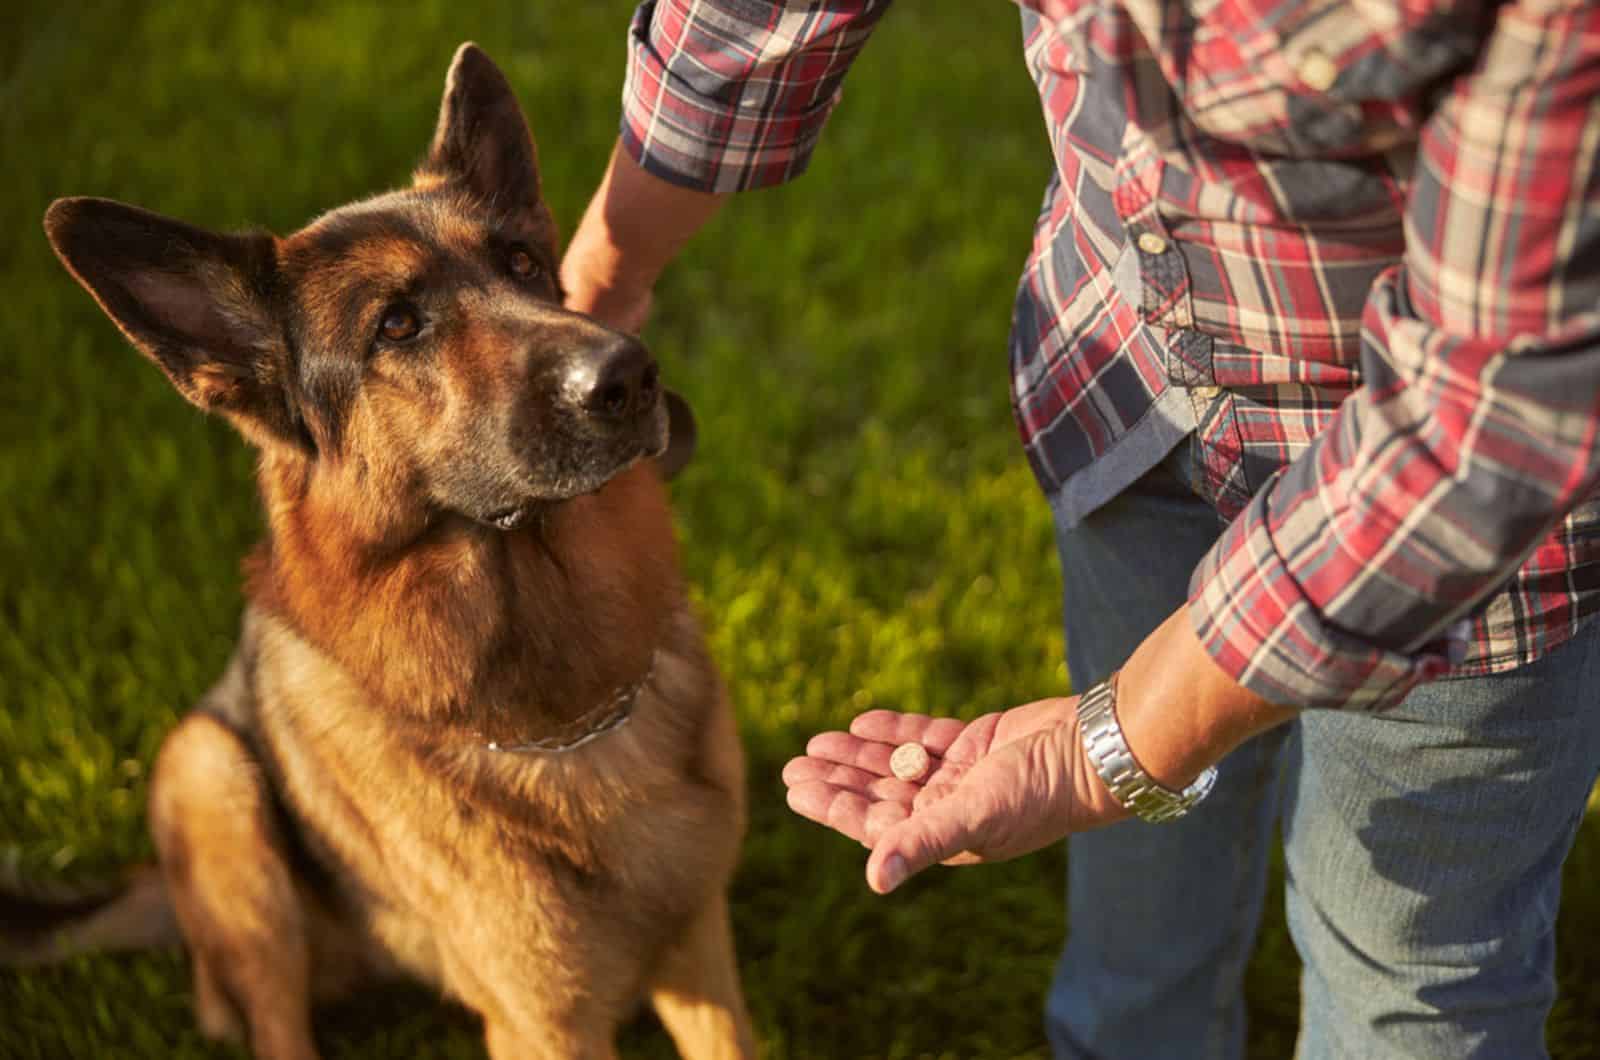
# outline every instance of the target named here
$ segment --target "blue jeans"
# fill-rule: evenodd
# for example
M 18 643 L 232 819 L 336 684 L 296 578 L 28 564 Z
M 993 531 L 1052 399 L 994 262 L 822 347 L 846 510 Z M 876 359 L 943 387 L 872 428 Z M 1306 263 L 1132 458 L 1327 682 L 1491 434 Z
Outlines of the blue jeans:
M 1539 661 L 1504 675 L 1444 680 L 1418 689 L 1398 709 L 1377 717 L 1315 711 L 1249 742 L 1224 759 L 1214 794 L 1186 817 L 1171 824 L 1126 823 L 1069 839 L 1068 938 L 1047 1000 L 1047 1028 L 1056 1057 L 1147 1060 L 1241 1057 L 1246 1037 L 1242 977 L 1258 925 L 1274 825 L 1281 822 L 1287 870 L 1287 912 L 1291 934 L 1304 962 L 1299 1058 L 1543 1058 L 1543 1027 L 1554 998 L 1553 938 L 1562 863 L 1572 844 L 1600 763 L 1600 626 L 1590 623 L 1577 637 Z M 1056 528 L 1063 570 L 1068 665 L 1074 689 L 1082 690 L 1120 666 L 1138 643 L 1185 600 L 1189 573 L 1222 530 L 1217 515 L 1188 486 L 1189 448 L 1182 445 L 1166 462 L 1075 528 Z

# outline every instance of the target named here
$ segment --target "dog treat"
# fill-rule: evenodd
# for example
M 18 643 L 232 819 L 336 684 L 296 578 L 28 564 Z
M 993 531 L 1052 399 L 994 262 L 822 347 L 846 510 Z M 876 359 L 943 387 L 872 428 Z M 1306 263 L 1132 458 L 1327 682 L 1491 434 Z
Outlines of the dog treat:
M 919 781 L 927 775 L 931 761 L 928 752 L 919 742 L 908 742 L 898 746 L 892 753 L 890 761 L 891 772 L 899 779 L 912 782 Z

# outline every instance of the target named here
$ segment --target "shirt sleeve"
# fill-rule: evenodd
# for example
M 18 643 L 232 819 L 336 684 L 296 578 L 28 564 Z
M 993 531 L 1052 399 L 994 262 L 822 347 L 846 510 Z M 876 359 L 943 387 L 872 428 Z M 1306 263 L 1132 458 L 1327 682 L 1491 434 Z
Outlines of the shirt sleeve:
M 803 173 L 822 128 L 840 95 L 840 82 L 890 0 L 825 0 L 801 3 L 776 0 L 650 0 L 638 7 L 631 25 L 621 133 L 622 146 L 643 169 L 670 182 L 703 191 L 725 192 L 779 184 Z
M 1192 575 L 1189 608 L 1195 630 L 1211 655 L 1236 680 L 1276 703 L 1376 711 L 1398 704 L 1415 685 L 1444 673 L 1465 647 L 1465 618 L 1511 575 L 1540 540 L 1600 482 L 1600 4 L 1525 0 L 1502 7 L 1472 72 L 1456 81 L 1422 129 L 1407 208 L 1406 257 L 1375 284 L 1363 317 L 1363 382 L 1309 449 L 1260 490 Z

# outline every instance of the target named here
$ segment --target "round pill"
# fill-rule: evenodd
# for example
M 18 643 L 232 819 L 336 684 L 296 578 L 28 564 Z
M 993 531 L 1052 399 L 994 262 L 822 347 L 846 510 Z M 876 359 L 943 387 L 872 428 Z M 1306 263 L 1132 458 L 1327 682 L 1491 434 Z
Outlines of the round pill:
M 919 781 L 927 774 L 930 763 L 930 755 L 920 743 L 908 742 L 897 747 L 892 753 L 890 761 L 891 770 L 897 778 L 907 781 Z

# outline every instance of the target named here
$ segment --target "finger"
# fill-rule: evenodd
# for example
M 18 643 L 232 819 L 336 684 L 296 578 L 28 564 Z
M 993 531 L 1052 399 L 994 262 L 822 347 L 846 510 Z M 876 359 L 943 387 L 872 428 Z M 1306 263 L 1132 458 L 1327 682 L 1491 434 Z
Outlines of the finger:
M 960 735 L 967 724 L 959 719 L 944 717 L 936 718 L 925 715 L 884 710 L 872 710 L 857 716 L 850 725 L 850 733 L 855 736 L 893 746 L 912 741 L 919 742 L 932 754 L 941 755 Z
M 921 786 L 892 777 L 886 777 L 853 767 L 811 757 L 797 757 L 786 764 L 782 773 L 783 782 L 790 787 L 800 784 L 821 782 L 869 796 L 875 799 L 902 802 L 909 806 L 918 794 Z
M 872 804 L 871 800 L 860 793 L 819 782 L 797 784 L 788 789 L 787 802 L 791 810 L 806 818 L 831 828 L 859 842 L 865 842 L 867 814 Z
M 941 864 L 947 866 L 961 866 L 982 863 L 983 859 L 977 855 L 970 852 L 963 852 L 943 860 Z
M 852 766 L 882 776 L 892 775 L 890 759 L 894 748 L 887 744 L 865 740 L 849 733 L 832 731 L 817 734 L 806 745 L 806 756 Z
M 970 766 L 984 757 L 992 748 L 994 736 L 1002 717 L 1001 713 L 989 713 L 966 724 L 959 735 L 944 752 L 945 762 Z
M 889 894 L 912 875 L 934 864 L 956 857 L 973 844 L 974 838 L 961 798 L 950 798 L 918 811 L 885 831 L 873 845 L 866 871 L 868 885 L 879 894 Z

